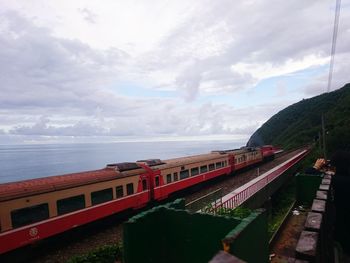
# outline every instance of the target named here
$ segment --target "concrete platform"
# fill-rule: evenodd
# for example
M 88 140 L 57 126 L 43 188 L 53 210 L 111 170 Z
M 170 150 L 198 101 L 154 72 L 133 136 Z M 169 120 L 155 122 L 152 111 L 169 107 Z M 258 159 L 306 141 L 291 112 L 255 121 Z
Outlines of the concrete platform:
M 308 260 L 313 261 L 317 256 L 317 249 L 318 237 L 318 233 L 309 231 L 303 231 L 300 237 L 296 248 L 297 258 L 303 260 Z
M 319 232 L 321 228 L 322 222 L 322 215 L 321 213 L 309 212 L 306 219 L 305 228 L 306 230 L 311 231 Z
M 328 198 L 328 192 L 326 191 L 322 191 L 320 190 L 316 192 L 316 199 L 323 200 L 327 200 Z
M 314 199 L 311 210 L 314 212 L 325 213 L 326 207 L 326 202 L 323 200 Z
M 321 184 L 319 188 L 319 190 L 328 191 L 329 191 L 330 187 L 330 185 L 328 184 Z

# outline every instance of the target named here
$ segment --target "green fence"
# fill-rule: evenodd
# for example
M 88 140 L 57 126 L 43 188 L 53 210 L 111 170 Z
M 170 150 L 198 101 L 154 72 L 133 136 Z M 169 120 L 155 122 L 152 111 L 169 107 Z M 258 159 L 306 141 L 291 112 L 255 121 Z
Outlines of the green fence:
M 191 214 L 186 211 L 161 206 L 152 209 L 130 220 L 124 226 L 124 259 L 126 263 L 141 262 L 207 262 L 218 251 L 222 248 L 221 239 L 233 228 L 239 224 L 239 220 L 231 218 L 217 217 L 201 214 Z
M 226 235 L 223 241 L 230 253 L 243 260 L 250 263 L 259 262 L 269 262 L 269 251 L 267 225 L 267 218 L 266 211 L 262 209 L 258 209 L 247 217 L 238 225 L 230 232 Z
M 157 207 L 142 213 L 132 218 L 124 224 L 124 263 L 149 262 L 189 262 L 193 263 L 208 262 L 218 251 L 223 249 L 223 240 L 230 241 L 230 251 L 239 257 L 250 262 L 264 262 L 268 254 L 267 226 L 265 213 L 260 211 L 254 212 L 244 219 L 204 214 L 192 214 L 187 211 L 183 210 L 184 202 L 178 200 L 173 203 L 166 205 Z

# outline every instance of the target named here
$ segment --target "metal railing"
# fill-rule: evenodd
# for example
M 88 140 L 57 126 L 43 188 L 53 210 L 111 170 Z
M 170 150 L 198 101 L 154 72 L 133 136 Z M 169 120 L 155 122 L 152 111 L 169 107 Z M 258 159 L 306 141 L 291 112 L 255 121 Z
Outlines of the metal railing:
M 212 202 L 210 208 L 205 211 L 215 214 L 218 209 L 224 208 L 229 209 L 233 209 L 239 206 L 256 193 L 262 189 L 293 166 L 306 156 L 309 150 L 305 150 L 288 160 L 269 171 L 256 178 L 242 186 L 237 189 L 229 194 L 223 197 L 217 202 Z

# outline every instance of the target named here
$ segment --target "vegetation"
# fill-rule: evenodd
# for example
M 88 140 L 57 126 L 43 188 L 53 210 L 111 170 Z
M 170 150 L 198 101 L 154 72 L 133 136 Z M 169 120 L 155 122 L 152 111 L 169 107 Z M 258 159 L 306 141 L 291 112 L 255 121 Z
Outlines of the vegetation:
M 87 254 L 79 256 L 75 256 L 69 260 L 68 261 L 67 263 L 113 263 L 122 258 L 122 246 L 117 244 L 113 245 L 107 245 L 100 247 L 93 251 Z
M 277 145 L 281 146 L 285 149 L 296 147 L 317 141 L 321 130 L 321 117 L 324 113 L 325 122 L 328 154 L 332 154 L 337 150 L 350 150 L 350 82 L 342 88 L 332 92 L 323 94 L 309 99 L 305 99 L 284 109 L 272 117 L 265 123 L 253 134 L 248 143 L 248 146 L 255 146 L 261 143 Z
M 303 160 L 297 164 L 297 171 L 301 171 L 306 169 L 305 168 L 311 167 L 315 164 L 316 160 L 322 156 L 323 156 L 323 154 L 321 150 L 319 148 L 315 147 L 311 149 L 311 150 Z
M 253 210 L 247 209 L 249 208 L 241 207 L 241 206 L 233 209 L 227 208 L 221 208 L 217 210 L 216 214 L 225 216 L 234 217 L 238 218 L 243 219 L 250 215 L 252 211 Z
M 268 219 L 268 230 L 269 238 L 271 238 L 276 231 L 283 222 L 284 219 L 289 209 L 295 200 L 296 192 L 296 184 L 295 177 L 293 177 L 293 178 L 287 185 L 282 188 L 273 196 L 271 212 Z

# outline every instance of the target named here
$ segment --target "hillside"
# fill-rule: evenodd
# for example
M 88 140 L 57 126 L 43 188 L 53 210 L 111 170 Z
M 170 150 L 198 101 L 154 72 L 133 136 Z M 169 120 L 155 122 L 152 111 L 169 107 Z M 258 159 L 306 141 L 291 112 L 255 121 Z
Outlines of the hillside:
M 312 142 L 316 140 L 321 129 L 321 116 L 324 112 L 325 119 L 325 123 L 327 134 L 327 149 L 330 154 L 339 149 L 350 150 L 350 82 L 343 87 L 343 88 L 308 99 L 305 99 L 286 108 L 276 114 L 265 123 L 252 135 L 247 144 L 249 146 L 255 146 L 263 143 L 268 144 L 279 145 L 286 149 Z

